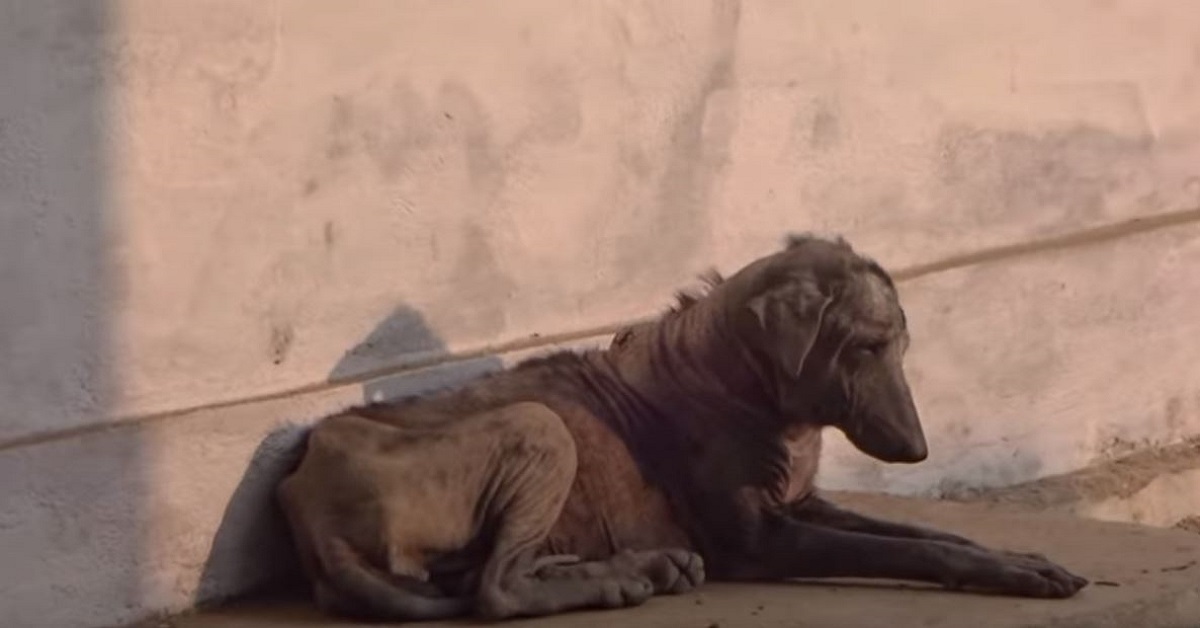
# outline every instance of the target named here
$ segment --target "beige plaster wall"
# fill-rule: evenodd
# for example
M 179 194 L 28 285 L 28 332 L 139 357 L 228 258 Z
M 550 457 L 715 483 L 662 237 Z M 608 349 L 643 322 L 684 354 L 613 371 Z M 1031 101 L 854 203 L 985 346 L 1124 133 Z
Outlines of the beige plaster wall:
M 882 468 L 834 441 L 823 474 L 826 485 L 916 493 L 1014 482 L 1077 468 L 1124 450 L 1200 434 L 1200 342 L 1200 64 L 1200 11 L 1190 3 L 1159 0 L 1032 2 L 630 2 L 396 2 L 0 2 L 0 304 L 0 556 L 0 606 L 10 626 L 99 626 L 241 590 L 275 572 L 261 561 L 266 479 L 295 435 L 263 440 L 288 421 L 302 423 L 359 398 L 432 385 L 502 364 L 486 348 L 565 335 L 602 341 L 604 327 L 659 311 L 673 291 L 710 264 L 728 271 L 775 247 L 786 230 L 838 231 L 900 273 L 915 338 L 909 367 L 935 452 L 920 467 Z M 413 377 L 361 382 L 373 372 L 475 350 L 484 357 Z

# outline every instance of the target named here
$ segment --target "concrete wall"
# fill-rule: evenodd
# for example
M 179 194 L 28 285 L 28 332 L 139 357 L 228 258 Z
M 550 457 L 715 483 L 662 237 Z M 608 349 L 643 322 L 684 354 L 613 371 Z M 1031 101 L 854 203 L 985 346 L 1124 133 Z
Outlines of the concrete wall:
M 776 247 L 785 230 L 838 231 L 900 274 L 914 337 L 910 368 L 934 452 L 920 467 L 882 468 L 834 442 L 824 472 L 825 485 L 917 493 L 1015 482 L 1073 469 L 1134 448 L 1200 434 L 1200 316 L 1200 22 L 1191 3 L 1154 0 L 1031 2 L 582 2 L 128 2 L 0 2 L 0 286 L 0 495 L 0 606 L 5 626 L 95 626 L 240 591 L 281 568 L 263 560 L 274 523 L 263 509 L 269 481 L 297 434 L 287 427 L 361 398 L 444 382 L 504 363 L 489 347 L 530 346 L 554 335 L 602 342 L 604 327 L 659 311 L 673 292 L 710 264 L 728 271 Z M 366 381 L 371 375 L 464 352 L 478 358 L 411 376 Z

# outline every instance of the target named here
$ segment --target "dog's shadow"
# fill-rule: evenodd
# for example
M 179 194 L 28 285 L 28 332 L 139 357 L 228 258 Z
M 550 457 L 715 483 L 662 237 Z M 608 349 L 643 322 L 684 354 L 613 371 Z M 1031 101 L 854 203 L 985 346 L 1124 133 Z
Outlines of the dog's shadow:
M 311 422 L 286 425 L 272 431 L 258 445 L 239 484 L 227 504 L 204 566 L 194 600 L 196 607 L 205 608 L 248 596 L 263 597 L 305 598 L 309 594 L 289 531 L 275 497 L 275 487 L 300 462 Z M 402 304 L 385 318 L 360 342 L 345 353 L 328 375 L 328 381 L 335 383 L 350 381 L 365 374 L 376 373 L 403 355 L 445 352 L 445 344 L 419 312 Z M 500 358 L 490 356 L 421 369 L 415 372 L 374 378 L 362 385 L 362 402 L 382 401 L 419 393 L 442 386 L 452 385 L 501 368 Z M 316 417 L 296 417 L 305 421 Z

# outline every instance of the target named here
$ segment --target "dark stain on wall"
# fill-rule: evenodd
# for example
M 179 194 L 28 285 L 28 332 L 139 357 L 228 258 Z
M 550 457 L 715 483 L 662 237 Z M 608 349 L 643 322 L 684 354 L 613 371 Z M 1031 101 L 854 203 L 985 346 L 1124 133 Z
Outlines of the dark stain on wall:
M 294 331 L 292 326 L 286 323 L 272 325 L 269 342 L 269 355 L 273 364 L 278 365 L 282 364 L 285 360 L 290 350 L 294 337 Z
M 407 163 L 414 151 L 422 150 L 431 144 L 436 129 L 432 114 L 415 88 L 407 80 L 398 80 L 388 92 L 385 106 L 380 110 L 371 111 L 369 118 L 357 126 L 360 143 L 365 153 L 376 166 L 382 179 L 386 181 L 394 181 L 405 173 Z
M 335 247 L 337 240 L 337 231 L 335 223 L 332 221 L 325 221 L 322 231 L 322 240 L 327 251 L 331 251 Z
M 515 284 L 502 269 L 494 248 L 494 229 L 502 229 L 509 218 L 493 211 L 507 181 L 506 154 L 517 146 L 498 147 L 492 139 L 490 118 L 471 89 L 458 81 L 446 81 L 433 99 L 427 99 L 406 79 L 398 79 L 386 90 L 367 89 L 368 94 L 356 99 L 343 95 L 332 97 L 322 143 L 322 159 L 315 164 L 316 172 L 301 180 L 301 196 L 310 196 L 352 168 L 362 167 L 349 159 L 363 156 L 386 185 L 413 174 L 414 161 L 428 151 L 438 147 L 452 158 L 463 158 L 470 190 L 463 207 L 452 208 L 455 216 L 461 216 L 460 224 L 431 232 L 431 248 L 436 252 L 457 240 L 461 253 L 441 285 L 428 287 L 433 296 L 427 307 L 443 315 L 443 324 L 457 333 L 495 334 L 505 325 L 503 305 Z M 326 250 L 332 249 L 338 239 L 334 224 L 326 222 L 321 235 Z M 536 141 L 544 137 L 533 132 L 521 134 L 517 141 Z M 404 211 L 439 212 L 440 207 L 409 208 Z M 565 130 L 556 128 L 550 134 L 556 137 Z M 404 352 L 409 347 L 393 348 Z
M 463 240 L 462 249 L 455 262 L 451 275 L 452 289 L 444 292 L 436 305 L 439 316 L 444 317 L 456 332 L 485 337 L 497 334 L 506 327 L 506 307 L 518 284 L 503 268 L 497 257 L 485 227 L 477 223 L 467 223 L 463 228 L 460 236 Z
M 321 175 L 311 175 L 301 183 L 302 194 L 312 194 L 323 185 L 320 176 L 333 177 L 344 167 L 337 163 L 356 153 L 366 157 L 386 184 L 412 173 L 412 162 L 420 153 L 436 148 L 461 147 L 461 152 L 450 150 L 447 157 L 464 159 L 469 191 L 463 207 L 453 209 L 462 222 L 431 235 L 433 249 L 459 248 L 461 252 L 449 271 L 442 294 L 427 305 L 448 329 L 479 336 L 495 335 L 505 328 L 504 305 L 517 285 L 503 269 L 494 244 L 510 228 L 508 215 L 496 211 L 512 169 L 511 156 L 534 144 L 563 144 L 577 139 L 583 124 L 581 102 L 567 68 L 550 65 L 530 73 L 531 86 L 537 96 L 534 109 L 525 126 L 507 143 L 495 140 L 491 118 L 475 92 L 464 82 L 447 79 L 432 97 L 424 96 L 406 80 L 398 80 L 387 92 L 386 105 L 340 96 L 331 100 Z M 415 208 L 419 211 L 434 212 L 442 208 Z
M 836 110 L 824 102 L 818 102 L 810 124 L 809 145 L 812 149 L 820 151 L 826 150 L 836 145 L 840 139 L 840 121 Z
M 501 146 L 493 141 L 488 113 L 468 85 L 456 80 L 445 81 L 434 98 L 427 98 L 406 78 L 396 79 L 390 87 L 381 89 L 369 83 L 357 100 L 345 94 L 331 97 L 323 142 L 324 163 L 317 165 L 323 172 L 311 175 L 302 181 L 301 190 L 306 197 L 320 188 L 321 177 L 338 174 L 335 164 L 356 153 L 365 154 L 384 182 L 391 183 L 412 172 L 411 163 L 420 152 L 436 147 L 462 143 L 467 149 L 467 163 L 472 181 L 486 197 L 494 198 L 503 184 L 506 156 L 530 144 L 561 144 L 577 139 L 582 127 L 581 101 L 567 66 L 551 65 L 529 73 L 531 90 L 535 95 L 529 120 L 511 141 Z
M 486 211 L 494 203 L 503 187 L 507 175 L 502 151 L 498 150 L 493 141 L 489 116 L 473 92 L 466 84 L 455 81 L 448 81 L 442 87 L 439 94 L 439 101 L 444 112 L 450 114 L 453 124 L 448 127 L 448 132 L 464 149 L 468 178 L 472 189 L 479 198 L 480 209 Z
M 308 197 L 312 196 L 318 192 L 320 188 L 320 181 L 315 177 L 310 177 L 304 181 L 302 188 L 302 197 Z
M 735 68 L 741 7 L 738 1 L 718 0 L 711 7 L 714 48 L 705 76 L 673 122 L 665 155 L 665 167 L 659 179 L 655 202 L 644 211 L 645 219 L 632 221 L 614 245 L 620 250 L 613 283 L 634 283 L 656 269 L 686 264 L 707 236 L 709 227 L 707 208 L 715 179 L 727 161 L 730 143 L 737 123 L 735 110 L 721 108 L 711 109 L 714 97 L 736 85 Z M 623 151 L 622 159 L 635 156 L 636 151 Z
M 501 222 L 512 218 L 494 210 L 507 181 L 508 171 L 505 155 L 508 151 L 496 146 L 491 135 L 489 118 L 473 92 L 465 84 L 450 82 L 443 86 L 439 98 L 443 111 L 450 114 L 453 121 L 453 131 L 462 144 L 473 206 L 464 218 L 457 235 L 463 242 L 450 274 L 449 285 L 432 309 L 447 326 L 459 332 L 479 336 L 495 335 L 505 327 L 505 304 L 517 284 L 504 270 L 496 254 L 493 243 L 493 230 L 507 226 Z
M 1056 216 L 1060 224 L 1073 225 L 1094 221 L 1107 213 L 1106 197 L 1139 177 L 1151 177 L 1153 140 L 1147 136 L 1128 136 L 1089 126 L 1074 126 L 1036 134 L 1013 131 L 1000 131 L 957 125 L 944 128 L 938 140 L 938 172 L 951 202 L 960 204 L 982 223 L 1015 222 L 1014 215 Z
M 347 96 L 338 95 L 331 98 L 331 107 L 327 127 L 327 141 L 324 152 L 325 157 L 331 161 L 337 161 L 347 156 L 350 152 L 352 139 L 350 135 L 354 121 L 354 108 L 351 100 Z

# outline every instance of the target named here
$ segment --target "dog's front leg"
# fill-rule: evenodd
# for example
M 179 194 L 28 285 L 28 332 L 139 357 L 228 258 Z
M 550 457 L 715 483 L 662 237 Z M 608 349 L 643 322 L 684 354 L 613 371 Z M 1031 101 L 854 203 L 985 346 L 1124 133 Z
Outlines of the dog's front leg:
M 878 519 L 844 509 L 815 494 L 785 505 L 787 515 L 798 521 L 850 532 L 857 532 L 880 536 L 903 538 L 933 540 L 985 549 L 982 545 L 961 536 L 929 528 Z
M 994 553 L 981 548 L 929 539 L 893 537 L 843 530 L 800 521 L 780 513 L 764 516 L 755 536 L 752 550 L 729 566 L 726 578 L 756 580 L 845 577 L 909 580 L 936 583 L 952 588 L 970 588 L 1023 597 L 1062 598 L 1072 596 L 1088 582 L 1051 562 L 1028 556 Z
M 921 526 L 900 523 L 878 519 L 842 508 L 814 494 L 800 500 L 786 504 L 785 509 L 788 516 L 798 521 L 841 530 L 890 537 L 931 540 L 966 546 L 1024 561 L 1039 561 L 1052 564 L 1045 556 L 1037 553 L 1016 552 L 989 548 L 977 542 L 955 534 Z

